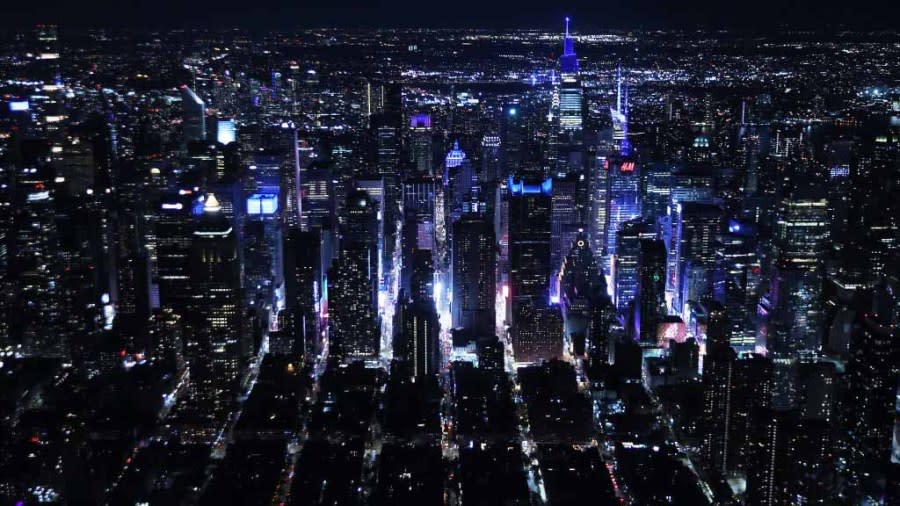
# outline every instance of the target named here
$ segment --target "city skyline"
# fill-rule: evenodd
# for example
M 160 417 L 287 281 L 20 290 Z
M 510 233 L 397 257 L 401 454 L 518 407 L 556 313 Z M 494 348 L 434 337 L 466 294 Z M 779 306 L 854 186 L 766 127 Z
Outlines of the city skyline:
M 16 505 L 307 505 L 900 506 L 900 175 L 900 47 L 896 31 L 868 31 L 864 17 L 891 27 L 894 7 L 802 2 L 735 5 L 709 2 L 572 5 L 571 13 L 528 0 L 500 21 L 508 6 L 458 3 L 430 29 L 430 11 L 412 2 L 285 4 L 141 4 L 78 11 L 52 3 L 10 8 L 10 17 L 40 15 L 44 22 L 14 23 L 0 31 L 0 503 Z M 345 27 L 322 27 L 333 14 Z M 856 29 L 830 29 L 838 20 Z

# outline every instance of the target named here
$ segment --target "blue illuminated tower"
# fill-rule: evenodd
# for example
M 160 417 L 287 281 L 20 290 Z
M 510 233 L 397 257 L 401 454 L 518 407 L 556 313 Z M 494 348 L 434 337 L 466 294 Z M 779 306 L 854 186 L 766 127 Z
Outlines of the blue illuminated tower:
M 560 58 L 560 71 L 564 74 L 573 74 L 578 73 L 579 67 L 576 53 L 574 47 L 574 40 L 570 37 L 569 30 L 569 26 L 570 18 L 566 16 L 565 21 L 566 24 L 563 48 L 563 52 Z

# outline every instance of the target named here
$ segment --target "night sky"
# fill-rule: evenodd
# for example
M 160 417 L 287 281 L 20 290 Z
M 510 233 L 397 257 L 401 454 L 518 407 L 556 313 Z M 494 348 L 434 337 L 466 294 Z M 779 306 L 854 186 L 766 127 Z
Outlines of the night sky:
M 306 26 L 423 27 L 457 26 L 495 28 L 502 27 L 551 27 L 564 15 L 573 15 L 575 28 L 673 28 L 718 27 L 747 29 L 761 31 L 787 25 L 808 28 L 829 30 L 839 28 L 900 28 L 900 2 L 887 0 L 838 1 L 831 0 L 572 0 L 565 2 L 526 0 L 499 2 L 468 0 L 447 1 L 381 0 L 53 0 L 36 1 L 8 0 L 0 8 L 0 25 L 7 28 L 46 21 L 72 26 L 92 26 L 144 28 L 197 27 L 293 28 Z

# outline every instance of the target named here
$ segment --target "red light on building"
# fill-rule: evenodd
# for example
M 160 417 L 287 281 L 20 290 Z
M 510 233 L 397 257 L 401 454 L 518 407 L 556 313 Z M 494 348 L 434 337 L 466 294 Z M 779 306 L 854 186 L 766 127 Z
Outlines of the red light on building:
M 623 162 L 620 169 L 621 172 L 633 172 L 635 168 L 635 163 L 632 161 L 626 161 L 628 162 Z

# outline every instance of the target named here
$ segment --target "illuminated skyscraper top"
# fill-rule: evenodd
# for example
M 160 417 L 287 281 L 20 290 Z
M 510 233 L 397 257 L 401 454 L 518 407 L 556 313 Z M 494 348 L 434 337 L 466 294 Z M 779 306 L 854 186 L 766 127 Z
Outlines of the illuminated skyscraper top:
M 610 107 L 610 112 L 613 125 L 613 139 L 619 142 L 620 151 L 623 156 L 630 156 L 630 142 L 628 139 L 628 88 L 626 87 L 623 97 L 621 70 L 618 66 L 616 74 L 616 104 L 615 108 Z
M 445 158 L 445 164 L 447 168 L 452 168 L 457 167 L 462 164 L 463 160 L 466 158 L 466 154 L 460 149 L 458 141 L 454 141 L 453 147 L 448 153 Z
M 570 37 L 569 30 L 569 25 L 570 17 L 565 18 L 566 27 L 565 32 L 563 52 L 560 58 L 560 71 L 564 74 L 574 74 L 578 73 L 579 69 L 577 56 L 574 49 L 574 40 Z

